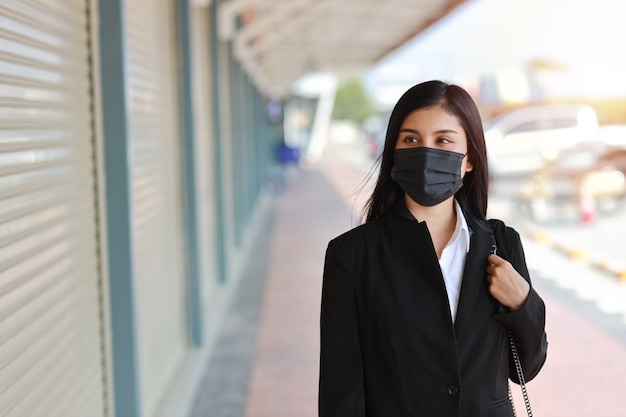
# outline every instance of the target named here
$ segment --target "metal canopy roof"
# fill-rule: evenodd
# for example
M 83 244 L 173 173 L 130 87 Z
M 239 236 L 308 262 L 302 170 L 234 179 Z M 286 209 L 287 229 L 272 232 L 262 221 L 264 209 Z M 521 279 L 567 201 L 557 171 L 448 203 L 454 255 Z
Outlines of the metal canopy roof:
M 452 11 L 466 0 L 231 0 L 219 4 L 219 33 L 222 40 L 233 40 L 235 56 L 242 62 L 245 70 L 260 89 L 269 95 L 280 96 L 287 94 L 293 82 L 303 75 L 314 71 L 329 72 L 341 75 L 358 73 L 366 69 L 420 33 Z

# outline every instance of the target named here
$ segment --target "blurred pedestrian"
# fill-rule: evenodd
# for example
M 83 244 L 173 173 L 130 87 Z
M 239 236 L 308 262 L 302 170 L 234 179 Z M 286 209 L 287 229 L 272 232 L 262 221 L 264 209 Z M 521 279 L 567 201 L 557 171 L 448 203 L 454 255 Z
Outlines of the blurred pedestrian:
M 321 312 L 321 354 L 319 392 L 319 413 L 320 417 L 383 416 L 513 416 L 508 393 L 508 379 L 518 382 L 506 332 L 514 336 L 526 380 L 534 379 L 546 359 L 545 308 L 542 300 L 532 287 L 518 232 L 501 222 L 486 220 L 488 185 L 488 173 L 485 140 L 479 113 L 469 94 L 461 87 L 438 81 L 429 81 L 414 86 L 400 98 L 390 117 L 376 186 L 365 208 L 363 224 L 332 240 L 328 245 L 324 269 Z M 492 253 L 498 245 L 502 257 Z

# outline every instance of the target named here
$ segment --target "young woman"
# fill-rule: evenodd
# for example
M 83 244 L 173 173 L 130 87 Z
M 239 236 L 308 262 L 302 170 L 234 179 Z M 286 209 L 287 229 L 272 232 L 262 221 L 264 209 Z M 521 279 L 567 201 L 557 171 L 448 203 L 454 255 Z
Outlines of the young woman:
M 321 352 L 319 398 L 320 417 L 385 416 L 441 417 L 454 416 L 477 417 L 513 415 L 507 389 L 509 378 L 517 382 L 506 332 L 511 332 L 516 340 L 525 379 L 530 381 L 539 372 L 546 358 L 545 309 L 543 302 L 531 286 L 519 234 L 502 223 L 486 220 L 488 177 L 486 149 L 479 112 L 469 94 L 460 87 L 439 81 L 429 81 L 412 87 L 400 98 L 390 117 L 377 183 L 366 207 L 365 223 L 331 241 L 328 246 L 324 270 L 321 312 Z M 492 253 L 496 246 L 506 259 Z

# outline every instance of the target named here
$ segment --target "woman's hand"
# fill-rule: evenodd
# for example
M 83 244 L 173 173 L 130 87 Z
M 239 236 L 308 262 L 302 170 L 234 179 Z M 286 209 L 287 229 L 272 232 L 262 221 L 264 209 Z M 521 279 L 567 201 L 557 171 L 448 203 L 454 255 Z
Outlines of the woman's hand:
M 513 267 L 509 262 L 492 253 L 488 258 L 488 265 L 486 269 L 489 286 L 489 291 L 492 296 L 503 305 L 513 311 L 519 310 L 525 303 L 528 297 L 530 290 L 530 285 Z

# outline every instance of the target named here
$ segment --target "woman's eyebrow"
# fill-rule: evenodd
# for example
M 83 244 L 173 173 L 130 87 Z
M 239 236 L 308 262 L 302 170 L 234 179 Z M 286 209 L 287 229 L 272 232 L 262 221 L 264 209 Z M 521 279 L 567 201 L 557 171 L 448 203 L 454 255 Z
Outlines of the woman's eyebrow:
M 435 134 L 439 134 L 452 133 L 458 134 L 459 133 L 455 130 L 451 129 L 442 129 L 434 132 Z M 418 134 L 420 133 L 416 130 L 408 128 L 404 128 L 400 130 L 400 133 L 405 132 Z

